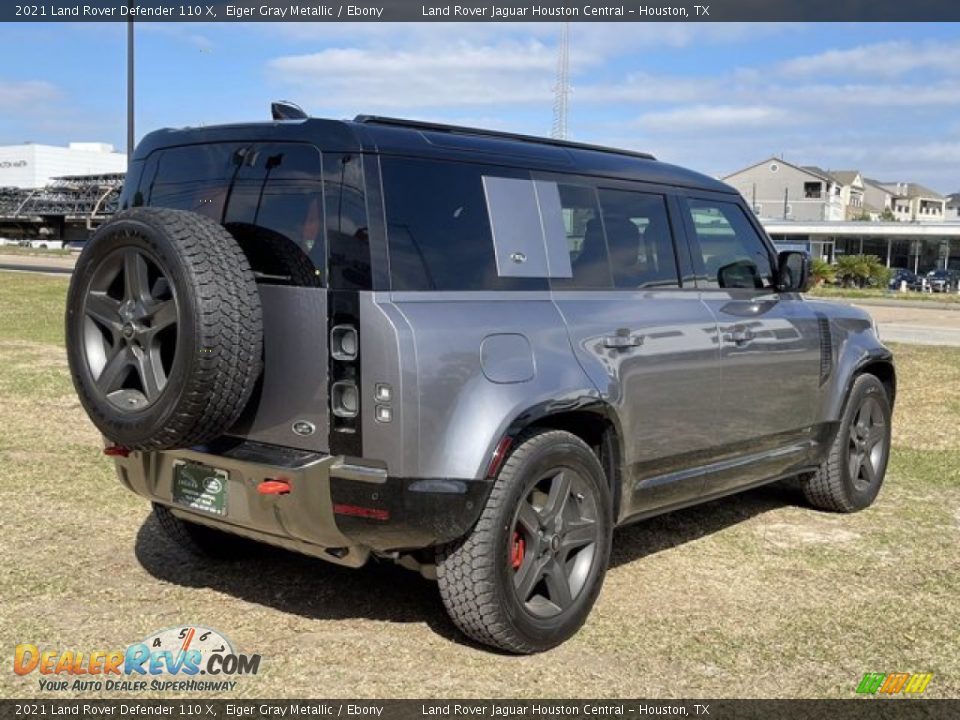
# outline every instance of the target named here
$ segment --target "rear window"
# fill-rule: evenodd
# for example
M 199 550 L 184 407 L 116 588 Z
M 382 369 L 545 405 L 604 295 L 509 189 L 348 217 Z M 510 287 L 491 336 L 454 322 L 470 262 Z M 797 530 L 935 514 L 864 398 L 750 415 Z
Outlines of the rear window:
M 217 143 L 166 149 L 149 160 L 143 174 L 141 193 L 148 205 L 188 210 L 205 215 L 222 223 L 238 240 L 260 281 L 307 286 L 323 285 L 326 252 L 321 155 L 313 145 L 293 143 L 269 143 L 257 144 Z
M 499 276 L 484 188 L 483 178 L 510 176 L 510 170 L 476 164 L 384 157 L 381 162 L 387 223 L 392 289 L 396 291 L 458 291 L 547 289 L 547 278 L 503 277 Z M 516 173 L 512 176 L 529 178 L 529 174 Z

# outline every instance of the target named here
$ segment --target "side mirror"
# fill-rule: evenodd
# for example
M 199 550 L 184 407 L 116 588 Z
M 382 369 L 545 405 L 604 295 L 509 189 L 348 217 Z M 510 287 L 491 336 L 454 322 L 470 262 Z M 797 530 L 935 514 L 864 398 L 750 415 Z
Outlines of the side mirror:
M 778 253 L 778 268 L 777 289 L 783 292 L 804 292 L 809 289 L 810 273 L 810 261 L 806 252 L 788 251 Z

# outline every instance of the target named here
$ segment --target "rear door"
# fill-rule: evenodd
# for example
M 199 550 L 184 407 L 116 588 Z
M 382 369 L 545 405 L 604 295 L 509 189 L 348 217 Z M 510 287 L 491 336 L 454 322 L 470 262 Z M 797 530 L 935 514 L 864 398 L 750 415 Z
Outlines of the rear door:
M 717 319 L 722 367 L 719 400 L 723 421 L 716 426 L 718 453 L 729 462 L 722 472 L 707 481 L 706 492 L 711 494 L 779 474 L 806 457 L 814 441 L 821 370 L 820 328 L 817 317 L 798 293 L 779 293 L 775 288 L 775 253 L 742 204 L 731 198 L 704 194 L 684 197 L 679 202 L 690 241 L 691 252 L 702 299 Z
M 144 204 L 188 210 L 211 217 L 225 226 L 241 245 L 255 273 L 262 304 L 264 336 L 264 373 L 246 410 L 229 434 L 261 442 L 318 451 L 328 450 L 328 396 L 326 256 L 323 167 L 320 151 L 311 144 L 286 142 L 275 143 L 227 142 L 168 148 L 152 154 L 145 164 L 139 195 Z
M 570 253 L 573 278 L 552 281 L 553 297 L 565 320 L 572 347 L 586 372 L 619 415 L 623 440 L 624 493 L 621 519 L 688 501 L 700 494 L 704 477 L 695 470 L 715 445 L 720 369 L 715 321 L 696 290 L 681 282 L 681 275 L 689 275 L 689 256 L 677 254 L 667 194 L 656 190 L 642 191 L 620 187 L 595 187 L 588 181 L 564 180 L 557 184 L 566 250 Z

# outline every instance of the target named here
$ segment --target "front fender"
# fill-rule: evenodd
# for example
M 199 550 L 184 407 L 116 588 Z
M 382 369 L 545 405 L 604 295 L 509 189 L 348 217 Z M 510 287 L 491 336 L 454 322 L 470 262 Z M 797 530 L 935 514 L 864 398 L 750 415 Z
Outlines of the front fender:
M 842 415 L 850 389 L 856 377 L 868 366 L 875 363 L 884 363 L 893 371 L 893 353 L 881 342 L 874 329 L 872 319 L 864 312 L 862 317 L 858 316 L 839 318 L 831 320 L 831 332 L 834 348 L 834 365 L 823 396 L 820 415 L 823 422 L 837 422 Z

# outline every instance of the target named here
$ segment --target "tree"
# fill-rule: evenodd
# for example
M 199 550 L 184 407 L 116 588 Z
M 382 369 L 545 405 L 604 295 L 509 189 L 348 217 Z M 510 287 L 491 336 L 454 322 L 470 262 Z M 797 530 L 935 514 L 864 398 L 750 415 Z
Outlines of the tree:
M 880 220 L 887 222 L 893 222 L 897 221 L 897 219 L 892 211 L 889 207 L 885 207 L 880 215 Z
M 811 277 L 816 285 L 821 285 L 827 283 L 833 283 L 836 278 L 836 272 L 834 267 L 826 261 L 820 258 L 811 259 L 810 268 Z
M 844 287 L 857 287 L 861 288 L 870 285 L 885 287 L 889 281 L 891 271 L 882 263 L 878 257 L 871 255 L 845 255 L 838 257 L 834 267 L 837 279 L 841 282 Z

